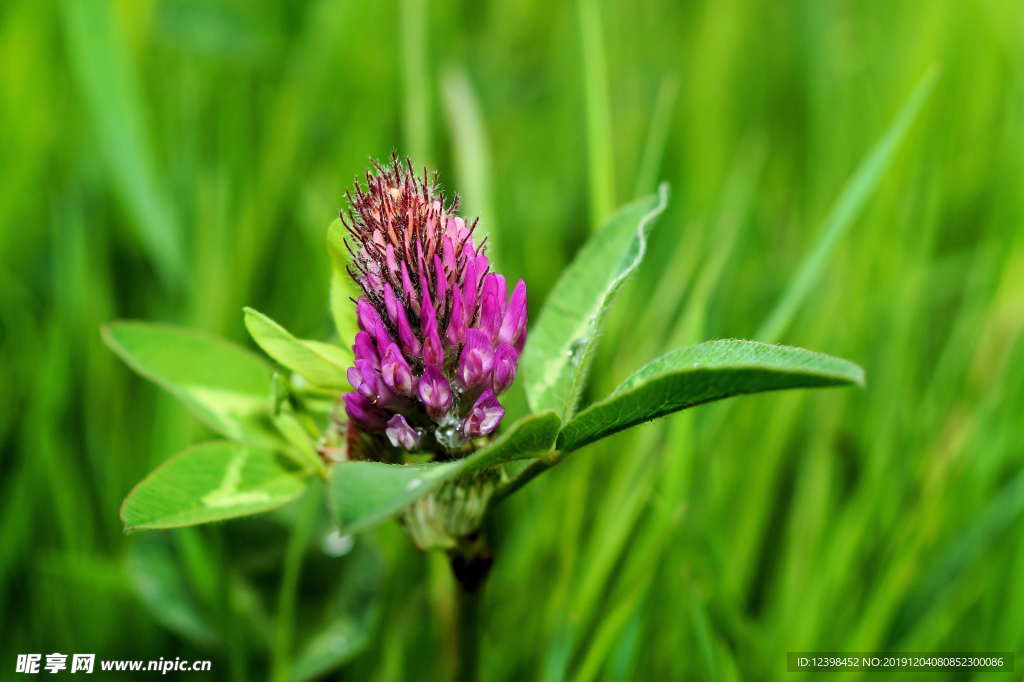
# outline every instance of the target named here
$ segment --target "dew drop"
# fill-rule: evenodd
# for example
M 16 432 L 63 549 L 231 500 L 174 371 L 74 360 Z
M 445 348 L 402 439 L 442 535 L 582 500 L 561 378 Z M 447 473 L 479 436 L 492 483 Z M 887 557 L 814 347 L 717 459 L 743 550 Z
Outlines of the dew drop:
M 321 542 L 321 549 L 327 555 L 333 557 L 340 557 L 349 553 L 354 545 L 354 538 L 350 535 L 344 535 L 336 530 L 332 530 L 324 536 Z
M 586 340 L 585 338 L 579 338 L 572 342 L 572 343 L 567 351 L 567 354 L 572 364 L 578 364 L 580 361 L 583 353 Z
M 423 485 L 423 480 L 419 478 L 415 478 L 410 481 L 407 485 L 407 490 L 415 490 Z
M 438 442 L 448 450 L 455 450 L 462 442 L 459 423 L 453 420 L 438 427 L 435 432 L 435 436 Z

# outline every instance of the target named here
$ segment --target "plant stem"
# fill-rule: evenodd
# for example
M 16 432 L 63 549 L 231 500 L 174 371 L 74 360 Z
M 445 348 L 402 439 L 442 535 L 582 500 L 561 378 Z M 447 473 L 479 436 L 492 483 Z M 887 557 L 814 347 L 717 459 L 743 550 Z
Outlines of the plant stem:
M 541 458 L 534 460 L 521 471 L 511 480 L 496 491 L 492 499 L 494 503 L 504 499 L 521 488 L 537 476 L 560 462 L 564 454 L 560 451 L 553 451 Z
M 455 630 L 456 654 L 456 679 L 461 682 L 469 682 L 479 679 L 479 673 L 480 607 L 483 589 L 493 561 L 493 556 L 482 530 L 462 539 L 457 547 L 449 552 L 450 565 L 457 584 L 456 595 L 457 608 Z
M 456 618 L 456 640 L 457 644 L 456 661 L 456 679 L 460 682 L 473 682 L 479 678 L 479 654 L 478 647 L 480 602 L 482 598 L 481 591 L 468 591 L 460 584 L 456 590 L 457 613 Z
M 246 644 L 231 575 L 224 546 L 223 531 L 219 526 L 210 529 L 210 535 L 212 548 L 211 555 L 215 557 L 217 606 L 221 632 L 228 652 L 230 680 L 241 682 L 248 679 L 248 670 Z
M 300 512 L 290 535 L 285 554 L 281 582 L 279 588 L 276 620 L 271 655 L 271 679 L 277 682 L 284 682 L 290 678 L 291 658 L 295 619 L 295 611 L 298 586 L 304 556 L 314 527 L 319 515 L 322 502 L 321 496 L 308 492 L 303 501 L 304 507 Z

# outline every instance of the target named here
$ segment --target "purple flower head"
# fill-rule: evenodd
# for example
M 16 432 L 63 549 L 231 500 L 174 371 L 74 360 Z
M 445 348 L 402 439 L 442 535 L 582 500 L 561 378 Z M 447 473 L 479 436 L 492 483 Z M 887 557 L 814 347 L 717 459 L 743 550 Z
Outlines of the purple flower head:
M 355 365 L 347 373 L 355 391 L 343 396 L 351 426 L 379 446 L 399 451 L 423 451 L 445 456 L 466 451 L 471 440 L 493 434 L 505 414 L 497 397 L 511 385 L 526 338 L 527 300 L 525 283 L 520 279 L 510 294 L 504 276 L 491 272 L 484 241 L 474 241 L 476 221 L 469 224 L 457 215 L 458 197 L 449 200 L 438 184 L 436 174 L 417 176 L 410 161 L 401 162 L 394 154 L 389 165 L 374 163 L 362 186 L 358 181 L 347 195 L 350 207 L 341 217 L 351 237 L 345 241 L 353 260 L 349 273 L 363 291 L 355 306 L 360 330 L 354 341 Z

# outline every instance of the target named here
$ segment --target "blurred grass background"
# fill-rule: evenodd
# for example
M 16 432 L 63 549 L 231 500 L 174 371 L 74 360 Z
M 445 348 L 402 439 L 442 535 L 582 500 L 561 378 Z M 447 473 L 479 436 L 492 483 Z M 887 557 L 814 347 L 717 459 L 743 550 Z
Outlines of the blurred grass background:
M 439 169 L 489 235 L 503 271 L 529 280 L 533 316 L 558 273 L 602 216 L 666 178 L 673 188 L 669 210 L 655 226 L 649 258 L 620 300 L 604 337 L 589 395 L 599 398 L 637 366 L 674 346 L 706 338 L 763 336 L 851 358 L 867 368 L 868 389 L 768 395 L 707 407 L 625 433 L 581 452 L 501 506 L 493 524 L 498 559 L 484 603 L 483 673 L 492 680 L 767 679 L 783 677 L 787 650 L 1024 651 L 1024 349 L 1024 5 L 1013 0 L 764 1 L 742 0 L 460 3 L 449 0 L 259 2 L 28 0 L 0 5 L 0 436 L 2 443 L 0 558 L 4 677 L 13 673 L 14 652 L 96 652 L 100 658 L 212 658 L 217 680 L 301 676 L 289 664 L 312 641 L 347 661 L 337 674 L 346 680 L 438 679 L 451 672 L 452 591 L 444 559 L 417 554 L 394 525 L 357 539 L 341 558 L 326 557 L 314 499 L 266 517 L 195 530 L 125 537 L 117 507 L 132 484 L 179 448 L 208 434 L 173 400 L 131 374 L 100 342 L 99 324 L 117 316 L 193 325 L 247 344 L 240 307 L 252 304 L 304 336 L 328 336 L 326 230 L 352 177 L 393 149 Z M 933 89 L 861 212 L 823 253 L 822 269 L 784 325 L 763 326 L 822 238 L 826 218 L 848 180 L 931 68 L 941 71 Z M 279 584 L 299 584 L 295 604 Z

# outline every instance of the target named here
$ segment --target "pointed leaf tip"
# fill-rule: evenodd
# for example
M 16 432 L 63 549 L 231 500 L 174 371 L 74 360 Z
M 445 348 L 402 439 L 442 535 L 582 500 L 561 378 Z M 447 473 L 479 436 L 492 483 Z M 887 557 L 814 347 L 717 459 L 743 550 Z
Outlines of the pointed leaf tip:
M 565 419 L 572 415 L 587 375 L 594 344 L 603 322 L 605 312 L 623 284 L 639 265 L 645 255 L 647 236 L 653 221 L 666 209 L 669 191 L 667 183 L 662 183 L 655 194 L 626 205 L 610 218 L 602 229 L 591 238 L 564 272 L 549 295 L 536 324 L 531 327 L 520 368 L 531 409 L 536 413 L 551 410 Z
M 300 375 L 316 386 L 343 391 L 352 390 L 345 377 L 345 369 L 352 364 L 352 351 L 331 344 L 297 338 L 281 325 L 266 315 L 250 307 L 243 308 L 245 325 L 250 335 L 265 353 L 283 366 Z

